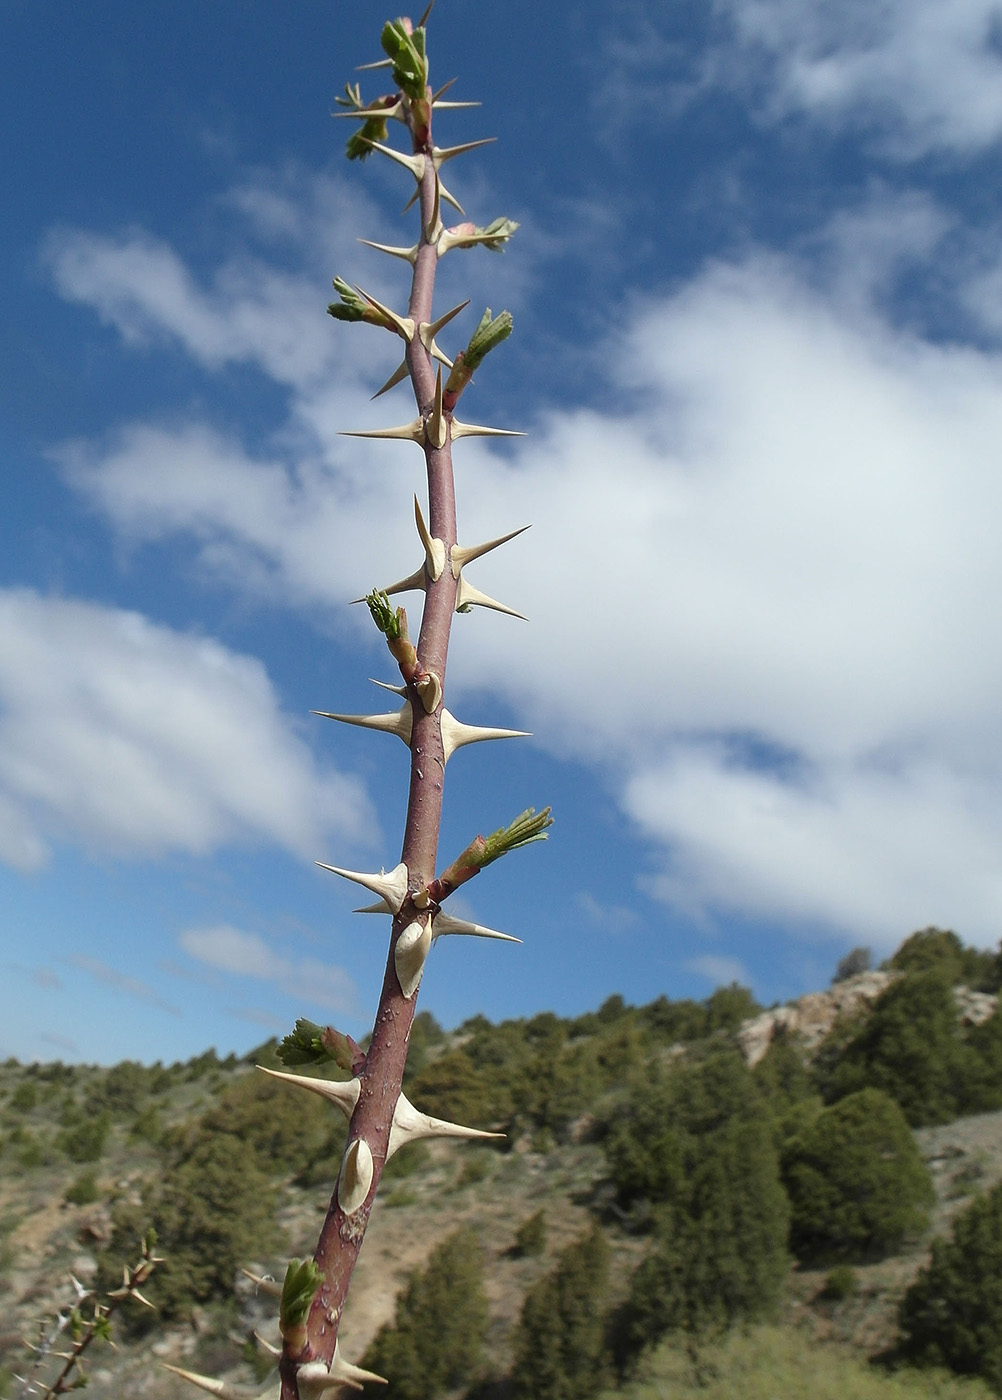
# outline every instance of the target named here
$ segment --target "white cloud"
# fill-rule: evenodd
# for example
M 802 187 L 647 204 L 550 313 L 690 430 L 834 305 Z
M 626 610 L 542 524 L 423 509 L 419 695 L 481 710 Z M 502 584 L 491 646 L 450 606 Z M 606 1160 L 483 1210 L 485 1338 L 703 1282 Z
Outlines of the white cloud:
M 68 960 L 74 967 L 89 974 L 101 983 L 124 995 L 175 1017 L 181 1017 L 180 1010 L 164 1000 L 156 990 L 140 979 L 123 973 L 95 957 L 82 954 L 71 954 Z
M 843 0 L 837 5 L 818 0 L 717 0 L 717 11 L 729 17 L 739 49 L 760 83 L 765 109 L 774 118 L 797 110 L 836 124 L 882 132 L 887 150 L 909 159 L 934 150 L 977 151 L 995 143 L 1002 134 L 1002 7 L 997 0 Z M 717 55 L 716 80 L 729 83 L 735 79 L 735 55 L 727 46 Z
M 873 309 L 871 292 L 898 258 L 933 246 L 945 226 L 935 208 L 914 199 L 830 230 L 837 275 L 812 290 L 791 263 L 764 255 L 710 267 L 674 296 L 644 307 L 606 349 L 619 395 L 618 412 L 553 410 L 513 458 L 502 459 L 478 442 L 461 444 L 460 508 L 464 543 L 533 521 L 533 532 L 470 569 L 476 584 L 533 616 L 531 628 L 493 615 L 459 620 L 449 675 L 455 689 L 500 695 L 542 745 L 602 769 L 625 812 L 664 854 L 653 888 L 688 911 L 736 910 L 836 929 L 887 947 L 911 927 L 943 920 L 975 940 L 994 941 L 1002 924 L 1002 655 L 993 644 L 1002 571 L 995 526 L 1002 513 L 1002 357 L 889 328 Z M 73 480 L 131 537 L 188 530 L 237 588 L 262 575 L 294 605 L 345 598 L 405 573 L 419 561 L 403 491 L 386 487 L 409 446 L 380 444 L 345 453 L 335 437 L 347 399 L 322 398 L 306 374 L 294 398 L 295 453 L 279 442 L 267 460 L 251 460 L 238 444 L 204 428 L 132 425 L 111 445 L 64 453 Z M 467 718 L 494 720 L 481 702 Z M 407 415 L 378 403 L 384 421 Z
M 283 715 L 263 665 L 205 638 L 178 633 L 136 614 L 84 602 L 46 597 L 26 589 L 0 591 L 0 858 L 22 870 L 44 864 L 51 840 L 69 839 L 96 851 L 127 855 L 159 854 L 171 850 L 204 853 L 227 841 L 273 842 L 302 855 L 314 848 L 320 829 L 356 835 L 368 829 L 372 816 L 359 784 L 334 772 L 318 772 L 309 751 Z
M 716 987 L 728 986 L 734 983 L 747 986 L 750 980 L 747 971 L 739 959 L 724 956 L 708 954 L 689 959 L 685 965 L 687 969 L 705 978 Z
M 200 962 L 231 975 L 247 977 L 270 983 L 292 997 L 337 1013 L 352 1014 L 357 1013 L 357 991 L 349 974 L 339 967 L 313 959 L 291 959 L 277 953 L 258 935 L 225 924 L 203 928 L 192 928 L 181 932 L 179 942 L 184 951 Z

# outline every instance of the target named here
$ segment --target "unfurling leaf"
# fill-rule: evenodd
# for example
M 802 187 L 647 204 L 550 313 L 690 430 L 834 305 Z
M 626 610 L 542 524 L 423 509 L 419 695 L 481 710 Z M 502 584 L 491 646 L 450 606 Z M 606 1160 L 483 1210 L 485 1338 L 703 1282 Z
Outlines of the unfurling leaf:
M 425 50 L 425 33 L 423 28 L 413 29 L 409 20 L 401 19 L 386 22 L 381 35 L 382 47 L 393 63 L 393 77 L 401 91 L 409 98 L 419 101 L 425 98 L 428 75 L 428 62 Z

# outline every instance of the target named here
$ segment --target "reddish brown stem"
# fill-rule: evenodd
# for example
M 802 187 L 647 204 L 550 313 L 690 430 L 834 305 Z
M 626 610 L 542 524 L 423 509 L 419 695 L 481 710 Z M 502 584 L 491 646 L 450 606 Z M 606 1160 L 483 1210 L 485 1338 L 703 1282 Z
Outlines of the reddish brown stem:
M 417 696 L 410 698 L 413 712 L 408 806 L 401 858 L 408 868 L 410 894 L 393 921 L 385 973 L 369 1049 L 360 1076 L 360 1095 L 349 1125 L 348 1145 L 362 1137 L 372 1152 L 375 1172 L 363 1206 L 346 1216 L 333 1192 L 314 1257 L 324 1276 L 308 1315 L 305 1345 L 294 1353 L 287 1343 L 280 1366 L 283 1400 L 300 1400 L 295 1368 L 308 1359 L 331 1363 L 347 1293 L 385 1161 L 394 1108 L 400 1093 L 418 992 L 405 997 L 397 978 L 393 954 L 398 937 L 419 912 L 411 896 L 422 893 L 434 877 L 443 795 L 445 759 L 441 731 L 441 703 L 429 714 Z M 436 173 L 432 160 L 430 91 L 427 104 L 414 104 L 410 122 L 413 150 L 427 157 L 419 194 L 421 235 L 415 260 L 408 314 L 417 325 L 431 321 L 437 253 L 429 239 L 436 210 Z M 452 618 L 456 605 L 457 581 L 446 567 L 436 581 L 429 578 L 417 649 L 420 674 L 404 676 L 409 682 L 433 671 L 444 685 Z M 449 431 L 443 447 L 425 446 L 431 536 L 445 544 L 446 556 L 457 541 L 455 497 Z M 434 407 L 436 374 L 429 354 L 417 335 L 407 346 L 406 356 L 418 410 L 427 419 Z

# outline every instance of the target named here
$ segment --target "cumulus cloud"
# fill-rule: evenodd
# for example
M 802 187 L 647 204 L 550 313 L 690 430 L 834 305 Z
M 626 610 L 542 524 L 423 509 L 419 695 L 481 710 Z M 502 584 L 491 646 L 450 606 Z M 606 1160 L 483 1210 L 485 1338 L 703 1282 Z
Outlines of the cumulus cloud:
M 886 206 L 829 230 L 838 275 L 811 285 L 794 262 L 762 254 L 710 266 L 675 294 L 637 312 L 605 348 L 618 398 L 616 411 L 552 409 L 512 457 L 463 442 L 462 530 L 465 543 L 534 521 L 531 549 L 522 539 L 470 568 L 478 587 L 533 615 L 532 628 L 492 615 L 461 621 L 449 673 L 457 694 L 489 691 L 508 700 L 516 721 L 552 751 L 594 765 L 658 854 L 650 889 L 691 914 L 726 909 L 848 932 L 887 947 L 908 927 L 942 918 L 975 939 L 994 940 L 1002 917 L 1002 706 L 1002 656 L 991 646 L 1002 568 L 992 529 L 1002 507 L 1002 358 L 991 352 L 927 341 L 882 321 L 870 293 L 897 258 L 933 247 L 945 224 L 934 207 L 914 199 L 891 217 Z M 390 517 L 379 492 L 407 444 L 369 448 L 339 456 L 335 404 L 316 395 L 305 377 L 292 405 L 297 452 L 279 443 L 265 460 L 206 427 L 132 424 L 113 441 L 63 453 L 71 478 L 131 539 L 176 531 L 194 534 L 235 588 L 262 574 L 292 605 L 354 596 L 374 578 L 388 583 L 417 549 L 402 510 Z
M 312 958 L 294 959 L 279 954 L 258 935 L 226 924 L 184 930 L 178 939 L 182 949 L 197 961 L 224 973 L 266 982 L 281 989 L 287 995 L 336 1013 L 357 1014 L 357 992 L 350 975 L 341 968 Z
M 717 11 L 729 19 L 741 64 L 736 69 L 734 49 L 723 47 L 714 66 L 716 80 L 731 83 L 736 74 L 754 75 L 760 85 L 764 111 L 774 119 L 798 111 L 834 124 L 882 133 L 885 151 L 910 159 L 932 151 L 973 152 L 994 144 L 1002 134 L 1002 8 L 997 0 L 889 0 L 845 0 L 836 6 L 819 0 L 717 0 Z
M 137 614 L 85 602 L 47 597 L 26 589 L 0 590 L 0 859 L 22 870 L 44 865 L 51 840 L 67 839 L 96 851 L 128 856 L 180 851 L 202 854 L 226 842 L 271 842 L 300 853 L 313 847 L 318 829 L 358 834 L 370 828 L 371 814 L 362 788 L 353 780 L 331 771 L 319 772 L 309 751 L 283 713 L 262 663 L 207 638 L 179 633 Z

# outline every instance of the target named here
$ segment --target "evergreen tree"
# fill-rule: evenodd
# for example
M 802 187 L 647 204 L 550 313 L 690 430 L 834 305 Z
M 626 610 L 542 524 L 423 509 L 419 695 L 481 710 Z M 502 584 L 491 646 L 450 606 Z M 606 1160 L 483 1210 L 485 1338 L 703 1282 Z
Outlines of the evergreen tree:
M 754 1320 L 771 1316 L 778 1304 L 789 1267 L 786 1245 L 789 1212 L 767 1121 L 734 1121 L 700 1139 L 698 1152 L 687 1165 L 686 1184 L 674 1202 L 657 1208 L 651 1249 L 632 1278 L 628 1301 L 619 1314 L 617 1349 L 621 1363 L 668 1332 L 680 1331 L 695 1340 L 743 1319 Z
M 606 1301 L 608 1282 L 609 1247 L 597 1226 L 588 1236 L 563 1251 L 554 1270 L 540 1281 L 527 1293 L 514 1341 L 515 1359 L 512 1376 L 517 1400 L 578 1400 L 595 1393 L 606 1380 L 604 1361 L 606 1350 Z
M 949 1121 L 963 1110 L 968 1083 L 977 1073 L 977 1059 L 964 1040 L 949 975 L 941 968 L 906 975 L 885 989 L 860 1031 L 828 1063 L 823 1056 L 817 1062 L 819 1088 L 829 1103 L 866 1087 L 879 1088 L 897 1100 L 912 1127 Z
M 788 1146 L 784 1156 L 784 1180 L 791 1199 L 791 1247 L 800 1258 L 863 1258 L 883 1255 L 897 1248 L 907 1234 L 924 1228 L 934 1196 L 932 1182 L 898 1103 L 878 1089 L 864 1089 L 823 1110 L 806 1130 Z
M 982 1376 L 995 1390 L 1002 1394 L 1002 1182 L 974 1201 L 956 1218 L 950 1240 L 934 1240 L 930 1262 L 906 1293 L 899 1314 L 905 1356 L 920 1364 L 945 1365 L 962 1374 Z
M 483 1262 L 480 1244 L 471 1230 L 461 1229 L 448 1236 L 431 1254 L 424 1269 L 415 1270 L 397 1301 L 393 1324 L 382 1327 L 365 1355 L 362 1365 L 387 1379 L 386 1400 L 437 1400 L 444 1392 L 470 1382 L 481 1359 L 482 1340 L 487 1320 L 487 1305 L 483 1287 Z

